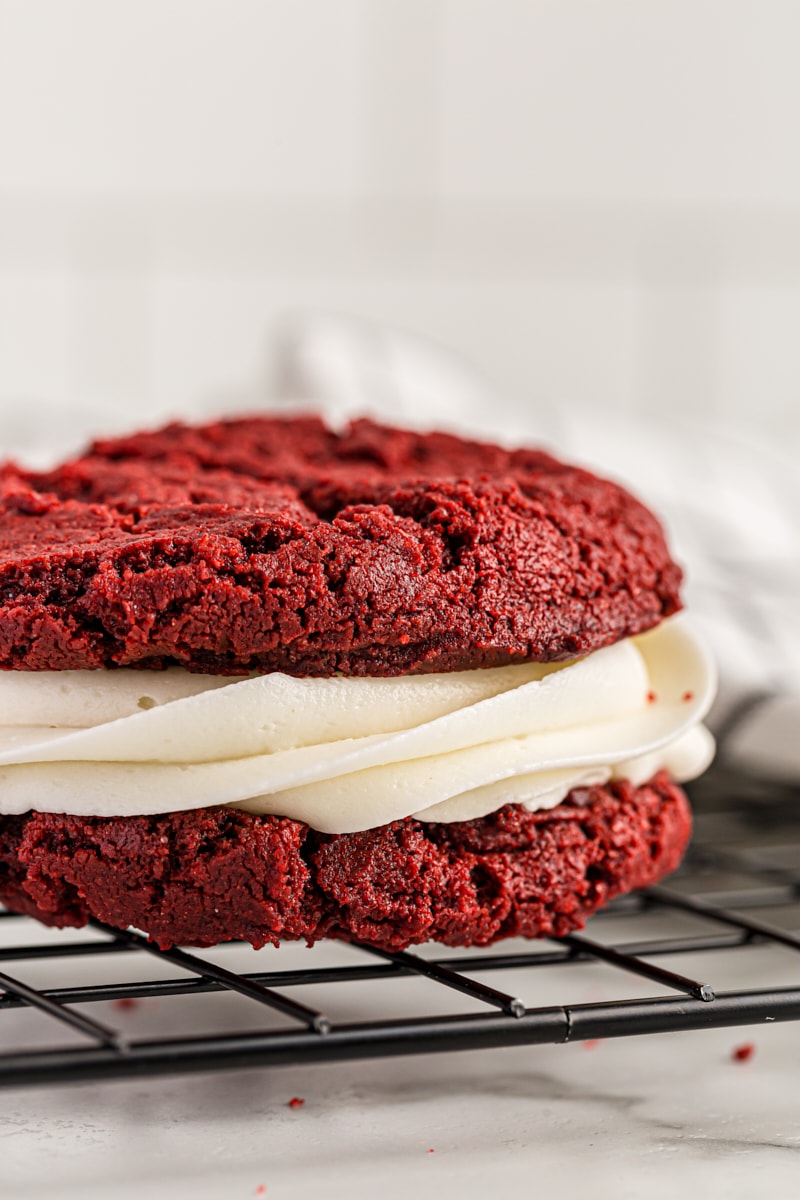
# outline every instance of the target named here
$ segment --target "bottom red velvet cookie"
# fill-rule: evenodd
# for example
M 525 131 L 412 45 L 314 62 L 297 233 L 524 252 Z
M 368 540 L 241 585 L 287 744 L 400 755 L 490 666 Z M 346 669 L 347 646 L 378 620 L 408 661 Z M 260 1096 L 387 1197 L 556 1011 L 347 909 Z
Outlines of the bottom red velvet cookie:
M 55 926 L 81 926 L 92 916 L 116 927 L 136 926 L 164 948 L 176 944 L 204 946 L 241 938 L 257 947 L 284 939 L 335 938 L 360 941 L 393 950 L 432 939 L 454 946 L 484 945 L 505 937 L 563 935 L 581 926 L 595 910 L 618 894 L 656 882 L 678 865 L 691 833 L 690 810 L 684 793 L 663 772 L 638 789 L 626 782 L 573 790 L 558 808 L 533 813 L 512 804 L 483 819 L 451 824 L 428 824 L 409 818 L 370 831 L 326 836 L 288 818 L 255 816 L 222 807 L 160 816 L 105 818 L 36 813 L 0 818 L 0 899 L 9 907 Z

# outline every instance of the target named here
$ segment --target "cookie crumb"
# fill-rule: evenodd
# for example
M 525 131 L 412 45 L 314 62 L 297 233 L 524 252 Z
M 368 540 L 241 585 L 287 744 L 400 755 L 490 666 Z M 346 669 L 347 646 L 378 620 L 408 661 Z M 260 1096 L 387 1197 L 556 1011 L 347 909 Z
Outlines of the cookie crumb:
M 305 1103 L 304 1098 L 297 1097 L 293 1097 L 287 1102 L 287 1106 L 292 1109 L 296 1109 L 302 1107 Z
M 259 1184 L 255 1190 L 255 1196 L 262 1196 L 266 1194 L 266 1184 Z
M 657 694 L 653 691 L 648 691 L 646 698 L 648 704 L 654 704 L 657 700 Z
M 138 1006 L 139 1002 L 136 998 L 128 997 L 122 997 L 113 1001 L 114 1008 L 121 1011 L 133 1009 Z
M 429 1148 L 427 1152 L 428 1154 L 432 1154 L 436 1151 L 432 1148 Z
M 582 1043 L 584 1050 L 593 1050 L 597 1048 L 600 1044 L 603 1039 L 597 1038 L 587 1039 Z
M 754 1056 L 755 1050 L 755 1043 L 745 1043 L 735 1048 L 732 1052 L 731 1056 L 734 1061 L 739 1062 L 747 1062 Z
M 686 691 L 682 697 L 683 702 L 691 702 L 694 698 L 694 693 L 691 691 Z

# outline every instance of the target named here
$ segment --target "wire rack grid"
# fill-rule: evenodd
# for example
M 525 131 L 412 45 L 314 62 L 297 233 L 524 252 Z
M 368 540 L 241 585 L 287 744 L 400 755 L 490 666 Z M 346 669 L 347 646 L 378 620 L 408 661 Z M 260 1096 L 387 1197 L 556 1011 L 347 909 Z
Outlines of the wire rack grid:
M 40 926 L 14 914 L 0 912 L 0 1084 L 14 1086 L 316 1062 L 582 1040 L 800 1019 L 800 984 L 780 987 L 760 977 L 758 962 L 753 958 L 754 988 L 719 989 L 713 970 L 724 950 L 752 956 L 759 946 L 787 950 L 800 968 L 800 936 L 792 927 L 800 910 L 800 836 L 795 796 L 754 800 L 729 791 L 719 805 L 719 786 L 711 803 L 703 795 L 695 844 L 684 868 L 668 885 L 621 899 L 590 922 L 591 936 L 574 935 L 544 944 L 426 957 L 431 951 L 388 953 L 364 945 L 352 948 L 358 959 L 334 966 L 312 964 L 287 970 L 233 971 L 200 954 L 178 949 L 160 951 L 139 933 L 93 924 L 90 937 L 68 940 L 50 930 L 45 938 L 19 939 L 20 926 Z M 281 1026 L 244 1031 L 228 1026 L 221 1032 L 133 1039 L 91 1012 L 146 999 L 178 997 L 187 1005 L 195 996 L 215 992 L 236 993 L 284 1018 Z M 440 993 L 429 1014 L 382 1019 L 378 1010 L 366 1020 L 337 1020 L 288 994 L 315 985 L 357 984 L 361 990 L 376 982 L 415 976 Z M 513 991 L 495 989 L 483 979 L 495 972 L 540 980 L 545 972 L 602 962 L 624 980 L 650 980 L 660 994 L 609 1000 L 527 1006 Z M 160 977 L 36 987 L 5 971 L 8 963 L 92 958 L 135 955 L 139 965 L 158 959 Z M 49 1025 L 53 1043 L 24 1050 L 4 1036 L 4 1015 L 22 1007 Z M 638 936 L 620 941 L 602 939 L 609 915 L 623 914 Z M 439 1013 L 444 988 L 470 998 L 477 1012 Z M 696 977 L 672 971 L 663 962 L 679 956 L 702 965 Z M 664 917 L 654 934 L 645 917 L 655 914 Z M 17 937 L 1 936 L 14 925 Z M 69 1027 L 67 1045 L 60 1032 Z

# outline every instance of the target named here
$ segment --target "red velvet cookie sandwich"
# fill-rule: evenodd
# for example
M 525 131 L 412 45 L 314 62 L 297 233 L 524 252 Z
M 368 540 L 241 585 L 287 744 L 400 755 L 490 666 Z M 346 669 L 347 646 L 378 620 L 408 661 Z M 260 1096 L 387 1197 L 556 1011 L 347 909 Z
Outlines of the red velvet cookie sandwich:
M 677 613 L 680 578 L 656 518 L 622 488 L 533 450 L 510 451 L 441 434 L 415 434 L 362 421 L 336 433 L 315 418 L 249 418 L 97 442 L 88 453 L 45 474 L 3 471 L 0 525 L 0 900 L 55 925 L 82 924 L 90 917 L 143 929 L 162 945 L 341 937 L 397 948 L 432 938 L 454 945 L 484 944 L 505 936 L 567 933 L 615 894 L 653 882 L 677 866 L 691 830 L 687 802 L 676 781 L 704 769 L 711 743 L 700 723 L 713 695 L 713 672 L 704 651 Z

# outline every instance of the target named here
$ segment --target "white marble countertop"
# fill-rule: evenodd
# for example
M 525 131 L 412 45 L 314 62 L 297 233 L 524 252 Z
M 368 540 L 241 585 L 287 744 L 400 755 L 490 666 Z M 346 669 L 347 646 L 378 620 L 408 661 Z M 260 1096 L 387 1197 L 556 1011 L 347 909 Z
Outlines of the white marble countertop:
M 523 1189 L 525 1194 L 659 1199 L 690 1191 L 704 1196 L 748 1199 L 757 1194 L 794 1195 L 800 1175 L 800 1125 L 797 1102 L 800 1022 L 633 1037 L 590 1044 L 542 1046 L 154 1079 L 6 1090 L 0 1108 L 3 1200 L 61 1200 L 151 1196 L 165 1200 L 266 1197 L 405 1198 L 410 1194 L 456 1196 L 464 1200 Z M 219 1029 L 258 1028 L 262 1010 L 239 998 L 221 994 L 194 998 L 191 1014 L 180 1000 L 144 1000 L 127 1009 L 95 1004 L 91 1010 L 136 1038 L 191 1032 L 197 1023 Z M 575 1002 L 659 994 L 656 985 L 634 982 L 605 966 L 588 964 L 530 972 L 521 991 L 525 1003 Z M 715 952 L 714 981 L 719 989 L 796 985 L 799 963 L 794 952 L 763 948 Z M 412 1012 L 430 1002 L 429 982 L 397 978 L 374 985 L 385 1013 Z M 28 963 L 14 973 L 36 984 L 97 977 L 97 958 Z M 304 996 L 342 1020 L 363 1018 L 363 997 L 342 984 Z M 259 966 L 292 965 L 310 953 L 326 964 L 354 952 L 346 947 L 289 948 L 261 951 Z M 130 956 L 103 957 L 103 978 L 131 977 Z M 436 1011 L 469 1011 L 470 1001 L 436 988 Z M 4 1013 L 2 1031 L 25 1041 L 25 1012 Z M 241 968 L 247 948 L 218 949 L 219 960 Z M 602 931 L 625 939 L 625 920 L 606 917 Z M 696 955 L 669 961 L 673 970 L 699 969 Z M 755 1048 L 749 1061 L 736 1061 L 733 1051 L 748 1042 Z M 499 988 L 513 985 L 502 971 L 485 978 Z M 159 975 L 147 959 L 148 977 Z

